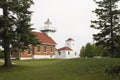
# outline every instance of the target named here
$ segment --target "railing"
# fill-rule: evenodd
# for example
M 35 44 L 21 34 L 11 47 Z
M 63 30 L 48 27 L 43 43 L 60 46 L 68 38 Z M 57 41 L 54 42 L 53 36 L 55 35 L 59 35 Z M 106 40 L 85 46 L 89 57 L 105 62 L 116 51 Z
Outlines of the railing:
M 48 26 L 50 27 L 46 26 L 44 27 L 43 28 L 42 26 L 41 31 L 46 30 L 51 30 L 56 31 L 57 29 L 58 28 L 52 27 Z

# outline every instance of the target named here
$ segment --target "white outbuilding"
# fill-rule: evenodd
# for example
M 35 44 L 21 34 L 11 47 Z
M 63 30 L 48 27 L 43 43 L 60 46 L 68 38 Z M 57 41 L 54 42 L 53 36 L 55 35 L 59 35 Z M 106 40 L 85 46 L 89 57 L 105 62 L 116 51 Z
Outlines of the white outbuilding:
M 67 58 L 65 59 L 74 58 L 78 58 L 79 56 L 79 54 L 76 50 L 75 40 L 74 40 L 71 38 L 67 39 L 65 42 L 65 46 L 61 48 L 57 49 L 55 56 L 56 54 L 56 58 Z

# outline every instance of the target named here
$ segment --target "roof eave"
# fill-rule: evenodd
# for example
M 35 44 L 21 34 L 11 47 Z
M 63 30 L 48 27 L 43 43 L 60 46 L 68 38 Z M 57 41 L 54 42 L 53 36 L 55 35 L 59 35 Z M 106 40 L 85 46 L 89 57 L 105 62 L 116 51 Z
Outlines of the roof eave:
M 56 44 L 46 43 L 42 43 L 42 44 L 49 45 L 58 45 Z

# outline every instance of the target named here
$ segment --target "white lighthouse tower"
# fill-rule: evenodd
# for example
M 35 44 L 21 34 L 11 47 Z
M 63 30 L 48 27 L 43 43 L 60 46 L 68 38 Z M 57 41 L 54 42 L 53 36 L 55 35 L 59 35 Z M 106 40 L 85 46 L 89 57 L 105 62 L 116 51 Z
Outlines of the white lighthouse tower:
M 48 36 L 53 37 L 53 33 L 57 32 L 56 31 L 56 28 L 52 26 L 52 23 L 48 18 L 47 21 L 43 24 L 46 25 L 42 28 L 43 29 L 39 31 L 46 33 Z
M 71 59 L 73 57 L 74 58 L 78 58 L 79 56 L 79 54 L 76 47 L 76 43 L 74 39 L 70 38 L 65 41 L 65 46 L 71 48 L 72 50 Z
M 70 49 L 75 50 L 76 49 L 75 45 L 76 47 L 75 42 L 76 41 L 72 39 L 72 38 L 70 38 L 66 40 L 65 45 L 67 47 L 72 48 Z

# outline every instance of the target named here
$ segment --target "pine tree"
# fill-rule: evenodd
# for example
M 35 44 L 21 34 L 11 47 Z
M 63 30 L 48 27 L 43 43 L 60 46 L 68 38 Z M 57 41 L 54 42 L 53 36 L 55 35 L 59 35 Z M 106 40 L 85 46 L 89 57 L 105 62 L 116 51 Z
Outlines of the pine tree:
M 83 45 L 82 48 L 80 50 L 80 57 L 86 57 L 85 52 L 85 47 Z
M 21 48 L 29 45 L 30 44 L 36 44 L 37 42 L 37 40 L 31 31 L 32 30 L 30 22 L 31 18 L 31 13 L 33 13 L 29 10 L 30 6 L 34 3 L 33 2 L 32 0 L 0 0 L 0 10 L 1 8 L 3 13 L 4 14 L 0 15 L 0 44 L 4 49 L 4 53 L 5 61 L 4 66 L 6 67 L 10 67 L 11 65 L 10 54 L 10 50 L 11 46 L 14 47 L 16 47 Z
M 85 58 L 86 57 L 91 58 L 89 57 L 94 57 L 95 55 L 95 50 L 96 46 L 94 44 L 88 43 L 84 46 L 83 45 L 80 51 L 80 57 L 84 57 Z
M 115 50 L 120 44 L 120 10 L 118 9 L 117 2 L 118 4 L 119 0 L 101 0 L 97 1 L 99 0 L 94 0 L 95 2 L 98 6 L 99 7 L 94 10 L 96 11 L 92 11 L 96 14 L 97 17 L 97 20 L 91 21 L 92 24 L 91 27 L 99 30 L 100 32 L 96 34 L 92 35 L 94 36 L 94 40 L 96 41 L 96 44 L 101 45 L 103 45 L 108 48 L 109 51 L 110 49 L 111 57 L 115 57 Z

